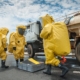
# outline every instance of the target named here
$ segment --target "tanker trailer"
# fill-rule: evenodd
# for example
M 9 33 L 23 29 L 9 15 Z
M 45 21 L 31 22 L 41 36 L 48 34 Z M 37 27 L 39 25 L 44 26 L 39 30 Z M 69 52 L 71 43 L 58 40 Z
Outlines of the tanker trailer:
M 76 58 L 78 61 L 79 63 L 80 61 L 80 12 L 79 12 L 75 13 L 75 14 L 71 16 L 66 18 L 65 22 L 67 25 L 67 29 L 68 27 L 70 41 L 71 44 L 72 54 L 73 52 L 74 51 Z

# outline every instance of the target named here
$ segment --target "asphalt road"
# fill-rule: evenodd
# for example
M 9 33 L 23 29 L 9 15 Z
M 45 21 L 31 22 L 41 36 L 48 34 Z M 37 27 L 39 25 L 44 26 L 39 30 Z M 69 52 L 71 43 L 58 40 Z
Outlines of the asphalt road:
M 68 63 L 67 67 L 68 66 L 70 70 L 66 75 L 64 78 L 59 77 L 61 73 L 61 70 L 58 68 L 53 67 L 52 70 L 52 75 L 49 75 L 43 74 L 43 70 L 36 72 L 32 73 L 18 69 L 15 67 L 16 63 L 15 62 L 14 56 L 9 54 L 7 58 L 6 65 L 9 65 L 10 67 L 10 68 L 6 70 L 1 70 L 0 68 L 0 80 L 80 80 L 80 68 L 71 68 Z M 25 60 L 27 56 L 25 54 Z

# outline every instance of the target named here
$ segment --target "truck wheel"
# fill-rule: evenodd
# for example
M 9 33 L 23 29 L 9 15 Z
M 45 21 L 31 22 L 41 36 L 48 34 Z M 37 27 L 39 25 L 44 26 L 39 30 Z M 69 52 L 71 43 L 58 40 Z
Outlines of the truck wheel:
M 30 58 L 33 58 L 35 56 L 35 52 L 32 45 L 30 44 L 27 45 L 27 50 Z
M 80 64 L 80 43 L 78 43 L 76 47 L 76 54 L 75 52 L 76 58 Z

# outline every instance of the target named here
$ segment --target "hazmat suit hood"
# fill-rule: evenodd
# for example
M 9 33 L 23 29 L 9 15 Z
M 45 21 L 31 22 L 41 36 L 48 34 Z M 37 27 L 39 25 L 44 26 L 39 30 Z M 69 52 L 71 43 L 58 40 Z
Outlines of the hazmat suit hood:
M 0 29 L 0 32 L 5 35 L 7 35 L 9 31 L 8 28 L 4 27 Z
M 23 35 L 25 32 L 26 26 L 24 25 L 18 25 L 17 28 L 17 32 L 21 35 Z
M 26 29 L 26 26 L 24 25 L 19 25 L 18 24 L 17 29 L 19 28 Z
M 40 21 L 42 26 L 43 27 L 48 24 L 51 23 L 55 22 L 54 21 L 54 19 L 52 18 L 53 17 L 47 14 L 44 16 L 40 17 Z

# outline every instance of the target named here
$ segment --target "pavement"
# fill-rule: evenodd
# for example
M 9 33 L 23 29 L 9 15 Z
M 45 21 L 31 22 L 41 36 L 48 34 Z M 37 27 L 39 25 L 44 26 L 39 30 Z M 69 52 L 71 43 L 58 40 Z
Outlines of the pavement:
M 60 77 L 61 71 L 59 68 L 53 67 L 52 68 L 52 72 L 51 70 L 52 74 L 53 75 L 49 75 L 43 74 L 43 70 L 32 73 L 29 73 L 31 72 L 21 70 L 15 67 L 16 63 L 15 62 L 14 56 L 12 54 L 8 53 L 7 62 L 6 60 L 6 65 L 9 65 L 11 67 L 9 69 L 5 70 L 0 69 L 0 80 L 80 80 L 80 67 L 78 68 L 72 68 L 71 65 L 70 67 L 68 63 L 67 67 L 68 67 L 70 71 L 68 72 L 64 78 L 62 78 Z M 26 60 L 28 56 L 26 51 L 25 56 L 25 60 Z

